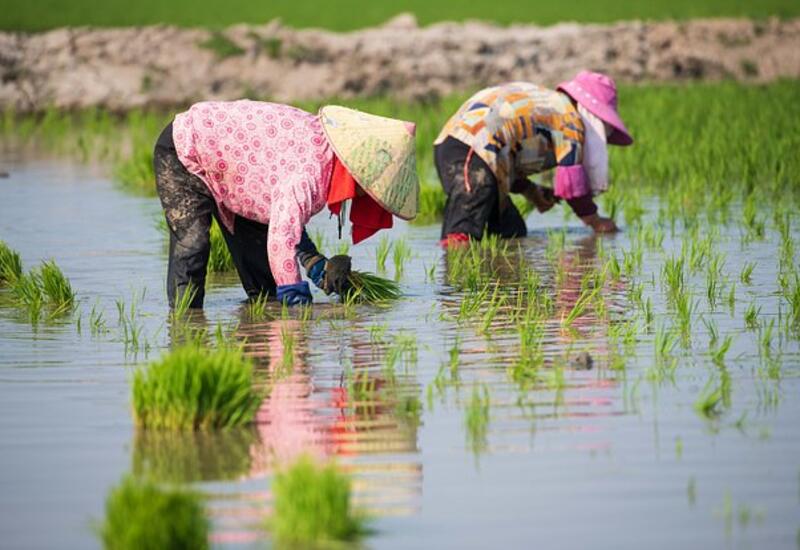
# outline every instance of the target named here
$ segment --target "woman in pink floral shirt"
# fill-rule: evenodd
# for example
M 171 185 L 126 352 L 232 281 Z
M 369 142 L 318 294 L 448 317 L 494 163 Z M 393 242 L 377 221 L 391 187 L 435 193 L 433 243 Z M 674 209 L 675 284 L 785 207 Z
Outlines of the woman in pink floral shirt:
M 343 177 L 355 177 L 359 167 L 349 157 L 349 143 L 341 144 L 342 155 L 337 155 L 320 116 L 287 105 L 241 100 L 229 102 L 199 102 L 175 118 L 157 140 L 154 155 L 157 187 L 170 230 L 170 246 L 167 287 L 170 304 L 191 284 L 198 290 L 191 306 L 202 308 L 206 267 L 210 250 L 209 233 L 212 215 L 217 218 L 246 292 L 251 298 L 260 294 L 275 295 L 283 302 L 291 305 L 311 302 L 309 285 L 302 281 L 298 265 L 299 258 L 313 281 L 327 292 L 342 292 L 349 270 L 349 257 L 334 280 L 325 274 L 334 266 L 318 253 L 303 229 L 310 218 L 329 204 L 333 172 Z M 346 198 L 360 204 L 359 211 L 378 211 L 379 226 L 391 225 L 391 209 L 376 196 L 361 201 L 356 193 Z M 372 139 L 368 127 L 353 132 Z M 346 116 L 354 116 L 350 110 L 339 108 Z M 390 120 L 359 113 L 362 117 Z

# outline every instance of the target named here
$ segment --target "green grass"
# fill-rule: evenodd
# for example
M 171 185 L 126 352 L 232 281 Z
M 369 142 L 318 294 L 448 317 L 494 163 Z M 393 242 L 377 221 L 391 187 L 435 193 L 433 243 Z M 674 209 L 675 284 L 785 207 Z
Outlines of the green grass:
M 110 491 L 105 504 L 105 519 L 98 529 L 98 534 L 105 548 L 109 550 L 133 550 L 167 548 L 204 549 L 209 547 L 208 537 L 210 526 L 201 498 L 197 493 L 179 489 L 162 488 L 150 481 L 139 481 L 129 475 Z
M 224 346 L 214 349 L 208 349 L 194 343 L 188 343 L 165 354 L 160 359 L 136 370 L 133 377 L 132 398 L 135 421 L 138 426 L 146 428 L 185 429 L 204 429 L 225 428 L 247 424 L 252 421 L 262 398 L 261 392 L 257 390 L 253 364 L 238 347 Z
M 302 456 L 295 463 L 284 469 L 277 471 L 272 482 L 272 491 L 274 498 L 274 514 L 267 525 L 280 543 L 301 544 L 352 540 L 365 532 L 365 518 L 353 510 L 351 499 L 351 480 L 332 463 L 324 465 L 316 463 L 313 459 L 307 456 Z
M 762 235 L 763 218 L 753 214 L 753 202 L 800 207 L 800 155 L 794 154 L 800 147 L 800 133 L 796 132 L 792 121 L 800 119 L 800 105 L 795 99 L 800 93 L 800 80 L 787 80 L 764 85 L 748 85 L 731 82 L 678 85 L 664 84 L 620 87 L 620 110 L 638 143 L 628 148 L 610 148 L 612 190 L 627 218 L 637 216 L 626 211 L 640 208 L 639 202 L 626 199 L 634 188 L 637 193 L 657 193 L 661 199 L 660 221 L 673 219 L 695 225 L 700 212 L 723 211 L 737 202 L 748 205 L 747 239 Z M 170 115 L 135 111 L 119 118 L 100 111 L 90 110 L 75 114 L 51 111 L 35 116 L 18 117 L 7 111 L 0 121 L 0 136 L 6 139 L 37 144 L 82 159 L 110 161 L 124 186 L 138 193 L 155 195 L 151 162 L 152 144 Z M 409 103 L 382 98 L 346 100 L 344 104 L 378 114 L 417 122 L 417 161 L 422 187 L 419 223 L 434 222 L 443 210 L 444 199 L 433 164 L 432 143 L 444 123 L 470 93 L 465 93 L 426 103 Z M 664 235 L 657 229 L 642 235 L 648 247 L 657 247 Z M 300 102 L 296 105 L 314 113 L 323 102 Z M 744 112 L 747 116 L 730 116 Z
M 8 285 L 13 285 L 22 275 L 23 271 L 20 254 L 12 249 L 4 242 L 0 240 L 0 287 Z
M 346 292 L 345 301 L 352 302 L 382 303 L 399 299 L 402 295 L 399 286 L 396 282 L 368 272 L 363 272 L 352 270 L 349 280 L 352 287 Z
M 12 294 L 12 304 L 24 312 L 33 324 L 38 323 L 44 316 L 49 320 L 71 312 L 75 309 L 75 293 L 69 281 L 53 260 L 42 262 L 40 266 L 31 270 L 27 273 L 22 272 L 18 257 L 13 252 L 6 256 L 5 265 L 0 265 L 0 270 L 10 278 Z
M 416 13 L 421 25 L 446 20 L 485 19 L 503 24 L 518 23 L 552 24 L 561 21 L 607 22 L 623 19 L 657 19 L 726 16 L 765 17 L 769 15 L 790 16 L 800 12 L 798 4 L 790 0 L 705 0 L 701 2 L 686 0 L 654 0 L 649 2 L 601 0 L 576 0 L 567 6 L 545 1 L 504 0 L 487 6 L 479 3 L 462 3 L 440 0 L 436 1 L 412 0 L 399 4 L 366 0 L 342 0 L 332 3 L 303 0 L 293 2 L 233 0 L 221 4 L 207 0 L 163 2 L 148 0 L 132 3 L 114 0 L 99 3 L 88 0 L 33 0 L 10 9 L 0 10 L 0 29 L 37 30 L 67 25 L 120 26 L 164 23 L 186 26 L 204 26 L 215 27 L 243 22 L 262 23 L 279 16 L 286 24 L 299 27 L 321 27 L 339 30 L 348 30 L 381 23 L 403 10 Z

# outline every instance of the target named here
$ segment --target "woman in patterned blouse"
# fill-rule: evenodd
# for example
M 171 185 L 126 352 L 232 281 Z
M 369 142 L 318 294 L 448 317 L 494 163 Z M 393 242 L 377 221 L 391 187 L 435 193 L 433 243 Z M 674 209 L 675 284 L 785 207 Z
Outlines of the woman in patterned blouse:
M 612 232 L 618 230 L 613 220 L 599 216 L 592 196 L 607 189 L 608 158 L 606 144 L 630 145 L 633 141 L 617 112 L 616 88 L 613 80 L 602 74 L 583 71 L 573 79 L 551 90 L 526 82 L 513 82 L 481 90 L 466 101 L 447 123 L 435 142 L 435 163 L 447 199 L 441 236 L 443 246 L 482 237 L 485 232 L 507 238 L 525 236 L 527 232 L 524 220 L 509 198 L 509 193 L 521 193 L 542 212 L 550 209 L 557 200 L 564 198 L 584 223 L 598 232 Z M 527 176 L 556 167 L 554 190 L 545 189 L 529 181 Z
M 346 290 L 350 261 L 348 257 L 325 258 L 318 252 L 304 230 L 308 220 L 327 206 L 335 213 L 340 213 L 344 201 L 351 201 L 350 215 L 355 243 L 392 224 L 392 214 L 407 218 L 416 215 L 418 188 L 413 160 L 414 125 L 338 107 L 324 107 L 319 115 L 281 104 L 242 100 L 198 103 L 174 118 L 161 134 L 155 146 L 154 161 L 157 187 L 170 231 L 167 291 L 171 307 L 190 285 L 197 290 L 190 307 L 202 308 L 207 264 L 210 250 L 209 233 L 212 215 L 218 221 L 246 293 L 251 299 L 259 295 L 275 296 L 287 305 L 306 304 L 313 299 L 307 282 L 302 281 L 298 264 L 299 259 L 314 283 L 328 293 Z M 377 155 L 392 160 L 378 164 L 370 159 Z

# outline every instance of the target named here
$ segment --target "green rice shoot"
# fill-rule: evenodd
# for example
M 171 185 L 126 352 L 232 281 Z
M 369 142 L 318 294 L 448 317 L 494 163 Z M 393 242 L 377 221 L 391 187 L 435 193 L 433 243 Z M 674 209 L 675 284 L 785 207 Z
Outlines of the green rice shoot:
M 353 540 L 365 532 L 365 517 L 354 512 L 351 500 L 351 480 L 332 463 L 318 464 L 309 456 L 303 455 L 296 462 L 284 469 L 277 471 L 272 482 L 272 490 L 274 498 L 274 515 L 267 524 L 279 543 L 315 543 Z
M 133 378 L 133 411 L 136 424 L 144 428 L 187 430 L 218 429 L 250 424 L 262 399 L 262 393 L 257 389 L 253 363 L 247 358 L 240 347 L 221 345 L 215 349 L 209 349 L 195 343 L 189 343 L 174 349 L 157 360 L 136 371 Z
M 161 488 L 152 481 L 139 481 L 128 474 L 120 483 L 110 491 L 105 504 L 105 519 L 98 528 L 98 535 L 106 549 L 129 550 L 167 548 L 204 549 L 209 547 L 208 536 L 210 525 L 200 495 L 186 490 L 170 488 Z
M 382 303 L 399 299 L 401 296 L 400 288 L 397 282 L 379 276 L 369 272 L 363 272 L 352 270 L 349 279 L 351 286 L 346 295 L 345 299 L 350 302 Z
M 4 241 L 0 241 L 0 287 L 7 285 L 12 285 L 22 276 L 23 270 L 20 255 L 8 246 Z

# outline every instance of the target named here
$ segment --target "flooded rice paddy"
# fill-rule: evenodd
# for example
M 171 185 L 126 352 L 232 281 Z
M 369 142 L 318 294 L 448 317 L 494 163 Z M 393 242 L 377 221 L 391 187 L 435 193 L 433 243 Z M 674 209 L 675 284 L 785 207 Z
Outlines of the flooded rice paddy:
M 530 237 L 510 243 L 488 293 L 518 286 L 520 263 L 533 270 L 544 305 L 537 321 L 536 367 L 522 364 L 520 323 L 512 293 L 502 299 L 475 300 L 475 292 L 449 284 L 454 269 L 437 246 L 439 227 L 398 224 L 389 235 L 408 244 L 410 255 L 399 278 L 406 298 L 387 307 L 361 306 L 347 311 L 317 291 L 311 320 L 284 318 L 276 307 L 268 320 L 251 320 L 235 274 L 212 276 L 204 313 L 189 322 L 247 340 L 246 349 L 274 382 L 252 429 L 190 434 L 135 430 L 130 408 L 131 370 L 169 347 L 172 331 L 163 292 L 166 261 L 158 200 L 129 196 L 86 167 L 7 155 L 1 163 L 11 176 L 0 181 L 0 238 L 20 253 L 27 268 L 52 257 L 70 279 L 80 304 L 74 315 L 33 325 L 14 308 L 0 307 L 0 539 L 6 548 L 84 548 L 100 546 L 92 527 L 102 519 L 105 494 L 129 471 L 166 482 L 188 482 L 207 496 L 215 546 L 237 548 L 263 547 L 272 544 L 263 524 L 271 508 L 270 481 L 275 462 L 305 453 L 334 458 L 353 476 L 356 503 L 374 517 L 366 547 L 393 548 L 653 547 L 794 548 L 800 541 L 800 349 L 778 273 L 786 238 L 798 242 L 797 220 L 782 236 L 763 211 L 764 238 L 749 238 L 739 223 L 709 225 L 705 220 L 687 242 L 707 240 L 714 246 L 682 267 L 684 302 L 670 297 L 670 266 L 680 255 L 687 230 L 656 223 L 657 200 L 645 201 L 644 231 L 626 227 L 617 236 L 598 238 L 560 211 L 528 217 Z M 356 268 L 375 271 L 378 237 L 350 249 Z M 310 225 L 311 234 L 326 234 L 326 251 L 337 250 L 335 221 L 320 215 Z M 574 310 L 598 266 L 609 273 L 588 307 Z M 396 275 L 391 253 L 386 273 Z

